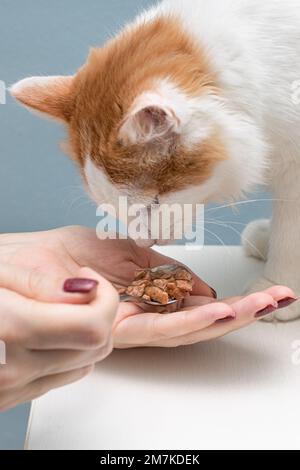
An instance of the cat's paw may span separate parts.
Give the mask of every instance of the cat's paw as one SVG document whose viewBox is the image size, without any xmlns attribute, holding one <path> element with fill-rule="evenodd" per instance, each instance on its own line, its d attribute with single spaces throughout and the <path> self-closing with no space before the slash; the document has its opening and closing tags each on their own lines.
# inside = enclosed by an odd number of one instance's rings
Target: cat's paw
<svg viewBox="0 0 300 470">
<path fill-rule="evenodd" d="M 270 231 L 270 220 L 266 219 L 260 219 L 262 220 L 257 220 L 250 223 L 248 225 L 242 234 L 242 243 L 246 256 L 254 257 L 266 261 L 267 259 L 268 251 L 269 247 Z"/>
<path fill-rule="evenodd" d="M 268 316 L 261 319 L 264 321 L 271 322 L 275 322 L 277 321 L 282 322 L 286 322 L 294 320 L 300 318 L 300 302 L 296 302 L 284 308 L 284 304 L 276 311 Z M 261 276 L 261 278 L 255 281 L 247 291 L 247 294 L 254 293 L 259 291 L 263 291 L 269 289 L 276 284 Z M 295 292 L 297 296 L 299 293 Z"/>
</svg>

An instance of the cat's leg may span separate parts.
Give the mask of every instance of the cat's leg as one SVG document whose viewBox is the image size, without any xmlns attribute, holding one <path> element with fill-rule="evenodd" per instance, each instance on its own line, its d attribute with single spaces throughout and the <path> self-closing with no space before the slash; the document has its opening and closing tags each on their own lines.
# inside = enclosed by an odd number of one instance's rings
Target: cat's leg
<svg viewBox="0 0 300 470">
<path fill-rule="evenodd" d="M 281 166 L 282 170 L 280 174 L 276 173 L 272 179 L 272 188 L 274 196 L 274 204 L 273 217 L 269 227 L 266 221 L 256 223 L 248 228 L 244 234 L 244 247 L 246 243 L 246 252 L 253 256 L 255 252 L 253 245 L 255 244 L 257 251 L 256 257 L 267 258 L 263 277 L 257 280 L 251 288 L 251 291 L 261 290 L 269 287 L 275 284 L 288 286 L 294 290 L 296 295 L 300 297 L 300 159 L 297 158 L 289 159 L 289 164 Z M 300 318 L 300 301 L 291 305 L 285 309 L 279 310 L 270 316 L 268 320 L 273 320 L 286 321 Z M 251 241 L 247 246 L 246 238 Z M 261 257 L 257 254 L 261 251 Z"/>
<path fill-rule="evenodd" d="M 270 219 L 259 219 L 261 220 L 256 220 L 248 224 L 248 225 L 242 234 L 242 243 L 246 256 L 253 257 L 266 262 L 267 261 L 270 241 L 270 237 L 271 223 Z"/>
</svg>

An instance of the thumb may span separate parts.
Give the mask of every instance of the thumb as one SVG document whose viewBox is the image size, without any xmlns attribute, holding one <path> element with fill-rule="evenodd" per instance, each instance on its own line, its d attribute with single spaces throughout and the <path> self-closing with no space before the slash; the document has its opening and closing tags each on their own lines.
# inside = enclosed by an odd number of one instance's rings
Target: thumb
<svg viewBox="0 0 300 470">
<path fill-rule="evenodd" d="M 40 269 L 34 268 L 24 268 L 9 264 L 0 263 L 0 288 L 4 288 L 20 294 L 28 298 L 49 302 L 79 304 L 85 304 L 89 303 L 95 299 L 97 292 L 98 280 L 82 277 L 80 269 L 77 276 L 70 278 L 70 274 L 66 271 L 62 270 L 58 270 L 48 275 Z"/>
</svg>

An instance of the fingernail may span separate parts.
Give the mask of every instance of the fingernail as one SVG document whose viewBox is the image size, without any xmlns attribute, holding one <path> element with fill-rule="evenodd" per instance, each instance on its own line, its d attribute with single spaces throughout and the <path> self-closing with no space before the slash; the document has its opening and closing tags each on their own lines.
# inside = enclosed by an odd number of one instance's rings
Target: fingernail
<svg viewBox="0 0 300 470">
<path fill-rule="evenodd" d="M 64 292 L 68 293 L 72 293 L 85 294 L 89 293 L 99 285 L 98 281 L 89 279 L 77 278 L 73 278 L 65 281 L 63 288 Z"/>
<path fill-rule="evenodd" d="M 298 301 L 298 299 L 288 297 L 288 298 L 283 299 L 278 302 L 278 308 L 281 309 L 285 308 L 289 306 Z"/>
<path fill-rule="evenodd" d="M 236 319 L 236 317 L 232 315 L 228 316 L 224 318 L 222 318 L 216 321 L 215 323 L 226 323 L 230 321 L 232 321 Z"/>
<path fill-rule="evenodd" d="M 270 314 L 277 310 L 278 308 L 277 303 L 275 307 L 275 305 L 270 305 L 267 307 L 263 309 L 256 313 L 255 318 L 261 318 Z"/>
<path fill-rule="evenodd" d="M 217 299 L 218 297 L 218 295 L 214 288 L 210 287 L 212 293 L 214 298 Z"/>
</svg>

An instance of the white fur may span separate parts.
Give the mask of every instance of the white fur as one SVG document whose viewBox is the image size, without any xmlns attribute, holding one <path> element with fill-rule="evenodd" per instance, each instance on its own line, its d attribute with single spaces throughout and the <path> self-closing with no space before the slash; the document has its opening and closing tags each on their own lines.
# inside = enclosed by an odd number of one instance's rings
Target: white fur
<svg viewBox="0 0 300 470">
<path fill-rule="evenodd" d="M 193 35 L 206 52 L 211 63 L 219 78 L 219 84 L 224 92 L 224 113 L 232 119 L 237 132 L 227 135 L 227 145 L 234 151 L 236 145 L 241 152 L 240 156 L 236 155 L 228 165 L 241 175 L 241 187 L 247 189 L 249 165 L 254 169 L 251 179 L 254 183 L 257 176 L 262 176 L 267 163 L 266 175 L 269 188 L 273 191 L 275 201 L 273 219 L 270 232 L 269 248 L 264 280 L 259 281 L 259 288 L 275 283 L 288 285 L 300 295 L 300 248 L 299 244 L 300 224 L 300 106 L 297 100 L 293 100 L 296 96 L 294 83 L 300 79 L 300 6 L 298 0 L 164 0 L 158 6 L 142 16 L 138 21 L 150 19 L 157 15 L 174 14 L 179 17 L 187 31 Z M 291 319 L 300 315 L 300 309 L 297 303 L 287 312 L 280 312 L 275 316 L 280 319 Z M 253 141 L 256 141 L 258 152 L 253 151 Z M 250 124 L 251 135 L 247 135 L 247 124 Z M 244 124 L 238 132 L 241 117 Z M 266 160 L 266 143 L 269 149 Z M 237 135 L 240 145 L 235 144 Z M 261 240 L 255 240 L 259 245 Z"/>
<path fill-rule="evenodd" d="M 87 156 L 84 170 L 85 176 L 87 183 L 87 188 L 89 192 L 91 197 L 96 203 L 101 204 L 106 203 L 110 203 L 114 205 L 118 202 L 119 192 L 118 188 L 110 182 L 108 177 L 106 176 L 104 172 L 97 168 L 89 156 Z"/>
<path fill-rule="evenodd" d="M 244 248 L 246 255 L 250 257 L 254 257 L 264 261 L 266 261 L 268 257 L 269 244 L 270 238 L 270 220 L 266 219 L 260 219 L 262 220 L 257 220 L 250 223 L 248 225 L 242 234 L 242 244 Z"/>
<path fill-rule="evenodd" d="M 87 155 L 84 171 L 85 176 L 87 181 L 88 189 L 92 198 L 97 204 L 108 203 L 117 206 L 120 196 L 127 197 L 129 204 L 142 204 L 146 206 L 150 205 L 155 202 L 156 193 L 145 195 L 133 187 L 117 186 L 111 182 L 107 175 L 93 163 L 92 159 Z"/>
<path fill-rule="evenodd" d="M 205 52 L 213 70 L 218 78 L 218 85 L 222 92 L 220 97 L 209 95 L 191 99 L 178 90 L 170 77 L 158 81 L 154 90 L 148 91 L 161 107 L 171 107 L 179 121 L 176 130 L 187 145 L 201 144 L 218 129 L 230 159 L 219 164 L 210 179 L 201 186 L 162 197 L 160 202 L 189 202 L 198 203 L 226 199 L 231 200 L 252 189 L 257 184 L 265 182 L 273 192 L 275 200 L 273 221 L 271 225 L 265 276 L 258 284 L 261 289 L 274 283 L 287 285 L 300 294 L 300 247 L 299 243 L 300 225 L 300 106 L 294 98 L 297 94 L 294 83 L 300 79 L 300 0 L 164 0 L 159 4 L 143 14 L 128 28 L 162 15 L 176 15 L 188 34 L 192 35 Z M 136 192 L 134 188 L 115 188 L 107 178 L 88 161 L 86 171 L 88 183 L 98 202 L 104 198 L 110 201 L 125 192 L 138 201 L 143 203 L 143 195 Z M 254 245 L 266 255 L 266 236 L 252 227 L 247 231 Z M 294 318 L 300 314 L 299 307 L 296 303 L 289 313 L 279 313 L 278 317 Z M 127 129 L 132 139 L 136 138 L 134 126 Z M 143 106 L 149 100 L 149 95 L 140 97 Z"/>
<path fill-rule="evenodd" d="M 34 88 L 42 86 L 45 86 L 46 82 L 48 84 L 54 82 L 52 81 L 56 79 L 53 77 L 30 77 L 23 79 L 16 83 L 12 85 L 9 89 L 9 90 L 13 96 L 17 96 L 21 94 L 26 90 L 29 88 Z"/>
<path fill-rule="evenodd" d="M 124 219 L 118 210 L 121 195 L 122 196 L 127 198 L 128 207 L 135 205 L 143 205 L 145 210 L 141 210 L 141 219 L 145 225 L 148 223 L 148 216 L 147 207 L 154 203 L 155 195 L 146 197 L 142 194 L 137 193 L 134 189 L 117 187 L 109 179 L 104 172 L 95 165 L 89 156 L 87 156 L 84 172 L 87 183 L 87 189 L 92 199 L 100 206 L 106 205 L 105 207 L 112 217 L 116 215 L 118 219 L 126 225 L 132 220 L 129 216 L 124 214 L 125 218 Z M 149 239 L 147 240 L 136 240 L 141 247 L 151 247 L 157 241 Z M 110 205 L 112 210 L 110 212 L 109 210 Z"/>
</svg>

